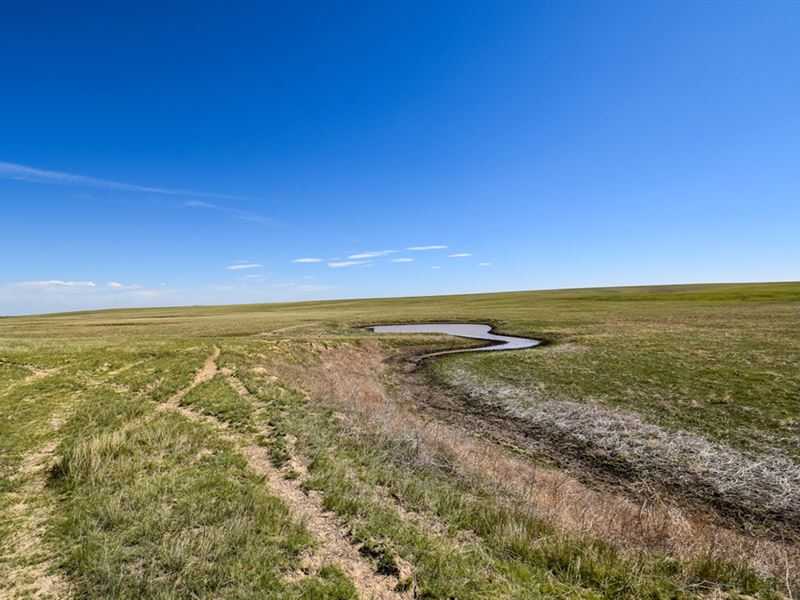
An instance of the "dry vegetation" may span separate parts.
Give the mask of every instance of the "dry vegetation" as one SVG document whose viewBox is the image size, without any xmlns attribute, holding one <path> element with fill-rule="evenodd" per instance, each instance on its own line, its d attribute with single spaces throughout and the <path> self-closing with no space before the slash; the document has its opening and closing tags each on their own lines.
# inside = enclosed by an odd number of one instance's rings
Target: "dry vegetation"
<svg viewBox="0 0 800 600">
<path fill-rule="evenodd" d="M 450 370 L 447 381 L 475 400 L 495 399 L 484 406 L 514 422 L 533 440 L 526 443 L 563 464 L 573 463 L 611 481 L 628 481 L 634 483 L 637 489 L 644 487 L 684 495 L 686 499 L 711 504 L 734 523 L 747 527 L 759 525 L 780 536 L 796 537 L 800 531 L 800 465 L 780 452 L 747 454 L 722 443 L 712 442 L 694 433 L 670 429 L 649 423 L 633 412 L 591 404 L 563 401 L 542 401 L 531 403 L 528 397 L 519 402 L 520 391 L 498 390 L 475 384 L 464 370 Z"/>
<path fill-rule="evenodd" d="M 712 514 L 684 509 L 658 488 L 641 486 L 638 498 L 589 487 L 564 472 L 539 466 L 520 457 L 520 447 L 488 443 L 480 427 L 469 429 L 462 423 L 433 419 L 412 409 L 424 393 L 417 387 L 389 386 L 399 392 L 399 398 L 392 398 L 383 383 L 386 379 L 379 353 L 369 347 L 348 347 L 322 351 L 322 369 L 293 371 L 292 377 L 304 382 L 318 398 L 336 399 L 347 412 L 349 426 L 362 431 L 378 426 L 395 440 L 413 445 L 420 454 L 419 461 L 434 460 L 438 456 L 446 456 L 466 472 L 492 482 L 502 495 L 512 491 L 511 502 L 524 498 L 524 507 L 534 518 L 543 518 L 563 532 L 585 534 L 612 541 L 627 549 L 651 549 L 686 558 L 717 556 L 735 559 L 752 565 L 763 575 L 777 577 L 795 574 L 800 568 L 800 548 L 793 544 L 783 543 L 720 526 Z M 796 511 L 800 482 L 783 485 L 781 498 L 788 497 L 795 499 L 780 506 Z M 585 434 L 589 439 L 595 431 L 602 438 L 615 429 L 599 418 Z M 693 438 L 687 452 L 698 451 Z M 766 496 L 771 489 L 755 491 Z M 667 448 L 672 448 L 673 440 L 669 440 Z M 717 468 L 726 469 L 723 462 Z"/>
<path fill-rule="evenodd" d="M 103 312 L 0 320 L 0 580 L 0 595 L 15 597 L 527 598 L 538 597 L 590 598 L 797 597 L 800 519 L 797 415 L 800 284 L 766 284 L 484 295 L 467 297 Z M 493 322 L 506 332 L 542 336 L 550 345 L 522 352 L 451 356 L 410 369 L 409 358 L 422 352 L 470 344 L 437 336 L 377 336 L 357 327 L 374 322 L 440 320 Z"/>
</svg>

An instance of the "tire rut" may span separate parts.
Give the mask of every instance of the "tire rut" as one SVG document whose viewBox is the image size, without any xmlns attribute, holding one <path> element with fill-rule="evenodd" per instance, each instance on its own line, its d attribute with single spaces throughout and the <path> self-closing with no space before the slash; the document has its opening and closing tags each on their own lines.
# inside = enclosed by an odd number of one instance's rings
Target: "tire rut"
<svg viewBox="0 0 800 600">
<path fill-rule="evenodd" d="M 215 345 L 213 354 L 209 357 L 190 385 L 173 395 L 168 402 L 158 406 L 158 410 L 171 410 L 194 422 L 204 422 L 217 429 L 221 437 L 234 445 L 246 459 L 251 470 L 265 477 L 269 491 L 285 502 L 294 518 L 304 523 L 317 542 L 312 551 L 301 558 L 301 568 L 303 572 L 316 571 L 324 564 L 331 564 L 340 568 L 352 581 L 361 599 L 390 600 L 412 598 L 410 594 L 394 590 L 399 580 L 395 577 L 377 574 L 375 565 L 361 554 L 351 541 L 349 528 L 331 513 L 323 508 L 322 494 L 315 492 L 307 494 L 302 488 L 299 480 L 285 478 L 283 472 L 271 463 L 266 449 L 252 441 L 252 436 L 231 431 L 226 424 L 212 415 L 202 414 L 180 404 L 180 400 L 201 383 L 208 381 L 221 371 L 235 390 L 249 397 L 246 387 L 228 370 L 219 370 L 215 361 L 221 352 Z M 306 469 L 292 456 L 289 466 L 303 473 Z M 271 432 L 270 427 L 259 427 L 259 433 L 269 436 Z"/>
<path fill-rule="evenodd" d="M 48 468 L 52 464 L 57 441 L 54 439 L 24 457 L 15 478 L 21 478 L 26 481 L 14 495 L 19 497 L 19 502 L 10 507 L 9 512 L 15 516 L 14 530 L 4 547 L 0 563 L 10 558 L 14 558 L 15 565 L 11 565 L 4 573 L 5 580 L 0 588 L 0 592 L 10 592 L 13 597 L 52 598 L 66 598 L 69 594 L 69 586 L 55 566 L 52 551 L 48 549 L 43 537 L 46 531 L 46 524 L 52 512 L 52 505 L 37 503 L 45 492 Z M 55 430 L 60 425 L 61 419 L 54 417 L 53 421 Z"/>
<path fill-rule="evenodd" d="M 167 408 L 173 408 L 178 406 L 180 402 L 188 393 L 201 384 L 211 380 L 216 375 L 218 368 L 216 361 L 220 354 L 220 349 L 214 345 L 212 354 L 207 358 L 202 368 L 196 374 L 190 385 L 173 394 L 165 404 L 160 406 Z"/>
</svg>

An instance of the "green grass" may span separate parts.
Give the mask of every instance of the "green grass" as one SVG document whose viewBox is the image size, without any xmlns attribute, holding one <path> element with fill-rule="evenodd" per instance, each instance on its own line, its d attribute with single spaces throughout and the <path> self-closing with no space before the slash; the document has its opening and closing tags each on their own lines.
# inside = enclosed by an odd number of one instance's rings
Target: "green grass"
<svg viewBox="0 0 800 600">
<path fill-rule="evenodd" d="M 681 300 L 605 299 L 585 299 L 571 308 L 580 311 L 583 323 L 515 323 L 501 326 L 514 332 L 537 330 L 557 344 L 534 351 L 460 356 L 438 362 L 433 368 L 444 381 L 454 366 L 472 372 L 478 380 L 517 387 L 531 397 L 561 400 L 591 401 L 644 414 L 650 421 L 687 430 L 749 450 L 778 448 L 796 459 L 800 458 L 798 406 L 800 387 L 796 350 L 800 345 L 800 314 L 796 304 L 737 303 L 732 300 L 710 303 L 704 294 L 693 304 L 684 292 Z"/>
<path fill-rule="evenodd" d="M 391 576 L 398 586 L 428 598 L 671 598 L 698 597 L 720 588 L 734 598 L 743 594 L 772 599 L 787 591 L 783 576 L 758 575 L 747 561 L 717 556 L 670 556 L 648 548 L 561 531 L 521 494 L 487 481 L 449 455 L 383 428 L 331 396 L 309 396 L 299 390 L 300 381 L 321 376 L 320 352 L 352 349 L 384 353 L 390 372 L 405 354 L 470 344 L 441 336 L 376 336 L 361 327 L 374 323 L 434 321 L 488 322 L 502 332 L 544 338 L 547 345 L 522 352 L 466 354 L 435 360 L 424 367 L 429 383 L 455 391 L 463 410 L 518 411 L 568 403 L 630 412 L 649 425 L 690 434 L 750 456 L 783 459 L 800 465 L 800 283 L 577 290 L 289 304 L 125 310 L 0 319 L 0 563 L 1 593 L 17 592 L 12 575 L 21 563 L 37 561 L 65 579 L 74 597 L 356 598 L 354 583 L 335 563 L 300 573 L 300 554 L 314 552 L 314 537 L 214 425 L 156 408 L 189 384 L 216 346 L 222 351 L 217 363 L 243 382 L 249 393 L 241 396 L 222 373 L 193 389 L 180 401 L 183 407 L 227 425 L 227 434 L 266 448 L 271 461 L 287 479 L 320 496 L 324 507 L 336 514 L 373 569 Z M 32 526 L 34 515 L 42 524 L 35 556 L 19 554 L 13 546 L 15 530 Z M 54 445 L 49 472 L 20 473 L 27 459 Z M 31 508 L 21 513 L 13 507 L 22 501 Z"/>
<path fill-rule="evenodd" d="M 80 405 L 66 426 L 51 484 L 63 498 L 51 535 L 61 554 L 62 568 L 69 574 L 77 596 L 89 598 L 278 597 L 328 597 L 352 597 L 352 586 L 339 572 L 322 570 L 319 577 L 288 585 L 283 578 L 296 566 L 299 553 L 313 542 L 302 526 L 292 522 L 285 504 L 268 494 L 260 478 L 248 471 L 245 461 L 208 426 L 189 422 L 175 414 L 154 414 L 147 404 L 132 404 L 121 397 L 107 396 L 101 404 L 93 400 Z"/>
<path fill-rule="evenodd" d="M 643 413 L 659 423 L 695 431 L 747 449 L 779 448 L 796 459 L 800 456 L 800 421 L 797 404 L 800 394 L 796 350 L 800 345 L 800 283 L 774 283 L 569 290 L 441 297 L 167 309 L 115 310 L 44 317 L 5 319 L 0 323 L 0 336 L 18 339 L 55 338 L 95 338 L 124 340 L 145 338 L 157 348 L 172 340 L 251 335 L 301 325 L 277 337 L 309 337 L 324 331 L 352 335 L 351 326 L 371 323 L 434 320 L 491 322 L 504 332 L 542 337 L 557 344 L 569 343 L 579 350 L 566 354 L 537 350 L 508 354 L 458 356 L 441 364 L 456 363 L 483 377 L 542 392 L 547 398 L 598 401 Z M 175 382 L 165 387 L 161 397 L 166 398 L 188 380 L 204 355 L 204 347 L 189 352 L 186 361 L 170 362 L 168 348 L 161 358 L 179 372 L 169 374 Z M 149 358 L 150 364 L 116 377 L 123 384 L 128 379 L 156 380 L 161 371 L 158 355 Z M 396 336 L 399 345 L 412 343 Z"/>
<path fill-rule="evenodd" d="M 231 387 L 222 375 L 217 375 L 210 381 L 201 384 L 188 393 L 181 401 L 181 405 L 197 407 L 202 413 L 214 416 L 238 429 L 245 429 L 252 424 L 252 407 L 250 402 L 247 398 L 243 397 Z"/>
<path fill-rule="evenodd" d="M 18 500 L 18 496 L 27 479 L 19 470 L 25 456 L 34 452 L 55 438 L 52 425 L 54 417 L 67 411 L 81 393 L 81 387 L 73 382 L 54 377 L 50 377 L 27 384 L 23 383 L 27 372 L 0 390 L 0 514 L 4 514 L 6 510 Z M 14 519 L 0 519 L 0 547 L 9 542 L 9 536 L 16 526 Z"/>
</svg>

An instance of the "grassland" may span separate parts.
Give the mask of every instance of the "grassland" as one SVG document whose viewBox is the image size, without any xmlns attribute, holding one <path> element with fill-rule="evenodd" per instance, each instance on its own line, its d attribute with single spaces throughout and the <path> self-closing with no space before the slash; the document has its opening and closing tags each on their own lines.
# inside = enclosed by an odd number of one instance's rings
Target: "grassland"
<svg viewBox="0 0 800 600">
<path fill-rule="evenodd" d="M 0 597 L 303 598 L 597 598 L 790 597 L 800 592 L 800 283 L 544 291 L 464 296 L 236 306 L 123 310 L 0 319 Z M 412 371 L 407 360 L 420 352 L 472 344 L 440 336 L 376 336 L 362 327 L 373 323 L 422 321 L 489 322 L 502 332 L 542 338 L 547 344 L 527 351 L 442 356 Z"/>
</svg>

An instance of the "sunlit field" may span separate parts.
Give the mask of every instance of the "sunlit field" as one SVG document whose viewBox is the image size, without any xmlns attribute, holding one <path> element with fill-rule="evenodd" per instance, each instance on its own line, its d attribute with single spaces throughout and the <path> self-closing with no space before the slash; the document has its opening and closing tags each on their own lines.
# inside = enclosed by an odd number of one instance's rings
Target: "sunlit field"
<svg viewBox="0 0 800 600">
<path fill-rule="evenodd" d="M 441 297 L 103 311 L 0 319 L 0 595 L 6 597 L 157 598 L 591 598 L 798 597 L 800 563 L 800 283 L 776 283 L 564 290 Z M 477 342 L 438 335 L 373 334 L 367 325 L 435 321 L 489 323 L 495 331 L 541 339 L 543 345 L 525 350 L 460 354 L 419 361 L 414 358 L 429 351 L 475 346 Z"/>
</svg>

